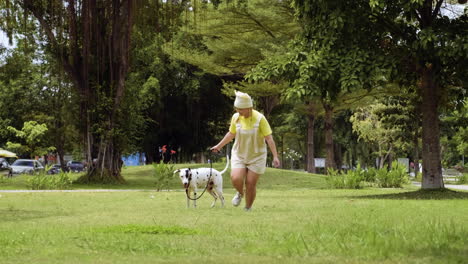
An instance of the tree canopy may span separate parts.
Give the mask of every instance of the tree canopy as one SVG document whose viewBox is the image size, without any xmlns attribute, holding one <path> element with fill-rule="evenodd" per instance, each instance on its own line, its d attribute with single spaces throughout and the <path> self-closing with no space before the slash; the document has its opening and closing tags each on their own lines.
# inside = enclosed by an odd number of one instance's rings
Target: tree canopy
<svg viewBox="0 0 468 264">
<path fill-rule="evenodd" d="M 253 96 L 256 108 L 268 116 L 283 156 L 291 167 L 300 164 L 310 172 L 315 172 L 314 157 L 326 156 L 327 168 L 354 167 L 359 160 L 369 166 L 373 158 L 399 155 L 423 162 L 423 188 L 443 188 L 442 167 L 456 164 L 466 153 L 466 107 L 468 55 L 466 4 L 458 5 L 453 1 L 433 0 L 392 1 L 388 0 L 294 0 L 288 1 L 251 0 L 213 1 L 112 0 L 106 1 L 76 0 L 8 0 L 0 2 L 0 27 L 14 44 L 13 48 L 0 47 L 0 148 L 9 142 L 28 145 L 18 137 L 26 124 L 45 124 L 41 148 L 52 146 L 60 156 L 72 152 L 86 160 L 90 168 L 83 182 L 125 181 L 120 174 L 122 154 L 145 153 L 148 162 L 159 161 L 158 147 L 166 145 L 177 152 L 177 160 L 190 160 L 216 142 L 227 131 L 234 89 L 247 92 Z M 29 148 L 24 155 L 46 154 Z"/>
</svg>

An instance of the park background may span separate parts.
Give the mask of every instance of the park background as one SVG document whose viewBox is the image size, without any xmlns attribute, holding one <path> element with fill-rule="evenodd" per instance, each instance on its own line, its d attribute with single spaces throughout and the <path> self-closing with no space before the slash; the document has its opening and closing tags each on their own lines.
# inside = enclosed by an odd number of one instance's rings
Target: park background
<svg viewBox="0 0 468 264">
<path fill-rule="evenodd" d="M 390 166 L 398 158 L 408 158 L 415 168 L 423 168 L 423 188 L 443 188 L 442 168 L 464 169 L 467 150 L 466 65 L 467 61 L 466 30 L 466 4 L 461 1 L 414 1 L 406 2 L 368 1 L 333 2 L 295 1 L 118 1 L 114 3 L 79 1 L 9 1 L 2 1 L 1 87 L 0 146 L 27 158 L 55 154 L 58 163 L 65 164 L 64 158 L 68 153 L 75 159 L 85 161 L 91 168 L 84 180 L 89 182 L 124 181 L 120 174 L 121 157 L 141 152 L 147 165 L 161 160 L 160 148 L 167 148 L 165 163 L 173 158 L 175 162 L 207 161 L 201 157 L 226 133 L 233 108 L 234 89 L 248 92 L 254 99 L 255 107 L 267 117 L 273 129 L 283 167 L 316 172 L 314 158 L 325 158 L 325 169 L 340 169 Z"/>
<path fill-rule="evenodd" d="M 62 165 L 66 154 L 87 163 L 88 171 L 80 174 L 24 175 L 1 179 L 0 209 L 2 213 L 0 242 L 2 263 L 56 263 L 181 262 L 272 263 L 276 262 L 347 263 L 463 263 L 467 258 L 467 192 L 444 189 L 447 185 L 467 182 L 465 157 L 468 153 L 467 65 L 468 61 L 466 1 L 426 0 L 394 1 L 386 0 L 302 1 L 241 0 L 237 1 L 81 0 L 0 0 L 0 148 L 11 150 L 24 159 L 56 155 Z M 273 129 L 283 169 L 268 169 L 261 181 L 255 210 L 249 215 L 231 207 L 208 209 L 209 200 L 204 196 L 197 210 L 185 209 L 185 198 L 179 183 L 167 173 L 174 168 L 207 166 L 208 150 L 226 133 L 233 110 L 234 90 L 250 93 L 254 100 L 255 108 L 266 115 Z M 145 166 L 122 166 L 121 158 L 137 153 L 144 154 Z M 408 169 L 395 163 L 398 158 L 408 158 L 413 166 L 414 178 L 408 178 Z M 228 201 L 233 194 L 227 173 L 224 178 Z M 218 169 L 224 168 L 223 157 L 210 157 Z M 325 158 L 324 169 L 315 167 L 315 158 Z M 456 177 L 444 178 L 446 170 L 456 173 Z M 166 155 L 159 154 L 164 145 Z"/>
</svg>

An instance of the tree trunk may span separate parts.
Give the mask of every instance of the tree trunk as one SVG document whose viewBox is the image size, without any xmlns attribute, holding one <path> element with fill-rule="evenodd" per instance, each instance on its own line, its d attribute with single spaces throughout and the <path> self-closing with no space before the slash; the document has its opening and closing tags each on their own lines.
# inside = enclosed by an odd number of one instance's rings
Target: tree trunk
<svg viewBox="0 0 468 264">
<path fill-rule="evenodd" d="M 422 162 L 423 170 L 422 189 L 437 189 L 444 188 L 444 185 L 442 176 L 441 159 L 440 148 L 438 108 L 438 88 L 434 78 L 433 64 L 422 65 L 421 76 L 421 80 L 419 84 L 421 89 L 423 98 L 422 103 Z"/>
<path fill-rule="evenodd" d="M 309 104 L 309 110 L 307 116 L 308 121 L 307 130 L 307 172 L 312 173 L 316 173 L 315 161 L 314 146 L 314 129 L 315 117 L 313 109 L 313 103 L 311 102 L 307 104 Z"/>
<path fill-rule="evenodd" d="M 379 156 L 378 164 L 378 168 L 381 169 L 385 166 L 384 165 L 385 157 L 382 155 Z"/>
<path fill-rule="evenodd" d="M 63 135 L 58 135 L 58 139 L 56 144 L 58 157 L 59 161 L 59 165 L 60 164 L 63 171 L 66 171 L 66 166 L 64 158 L 65 153 L 64 148 L 64 144 Z"/>
<path fill-rule="evenodd" d="M 386 160 L 388 169 L 391 170 L 392 168 L 392 163 L 394 158 L 392 153 L 390 151 L 387 156 L 387 159 Z"/>
<path fill-rule="evenodd" d="M 271 96 L 260 97 L 263 102 L 264 108 L 264 113 L 263 113 L 266 118 L 269 119 L 271 113 L 275 106 L 276 107 L 278 104 L 279 100 L 279 96 L 277 95 L 269 95 Z"/>
<path fill-rule="evenodd" d="M 339 144 L 335 143 L 334 145 L 335 155 L 335 159 L 336 167 L 341 170 L 343 166 L 343 161 L 342 148 L 341 144 Z"/>
<path fill-rule="evenodd" d="M 281 153 L 280 151 L 281 159 L 281 166 L 284 166 L 284 134 L 282 134 L 281 137 Z"/>
<path fill-rule="evenodd" d="M 325 111 L 325 137 L 326 157 L 326 161 L 325 165 L 327 171 L 328 168 L 336 169 L 335 159 L 334 154 L 333 130 L 333 108 L 330 104 L 323 103 L 323 104 Z"/>
<path fill-rule="evenodd" d="M 80 181 L 85 183 L 94 182 L 104 183 L 125 182 L 123 178 L 120 173 L 123 162 L 121 158 L 121 153 L 114 146 L 115 141 L 111 138 L 109 139 L 107 138 L 101 141 L 97 158 L 95 162 L 91 166 L 86 176 L 81 178 Z"/>
<path fill-rule="evenodd" d="M 417 177 L 419 172 L 419 161 L 420 157 L 419 150 L 419 132 L 418 134 L 419 126 L 419 115 L 416 115 L 417 119 L 417 123 L 413 137 L 413 157 L 414 169 L 415 177 Z"/>
<path fill-rule="evenodd" d="M 414 177 L 417 177 L 419 172 L 419 150 L 417 145 L 416 144 L 414 151 L 414 163 L 413 161 L 414 165 Z"/>
</svg>

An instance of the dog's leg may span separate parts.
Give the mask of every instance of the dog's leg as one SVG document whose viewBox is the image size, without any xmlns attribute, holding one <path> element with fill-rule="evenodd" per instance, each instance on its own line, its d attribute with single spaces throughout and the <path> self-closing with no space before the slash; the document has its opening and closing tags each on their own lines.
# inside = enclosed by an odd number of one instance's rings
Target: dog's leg
<svg viewBox="0 0 468 264">
<path fill-rule="evenodd" d="M 218 197 L 216 193 L 211 189 L 208 189 L 208 192 L 213 196 L 214 200 L 212 204 L 211 203 L 211 208 L 212 208 L 214 207 Z"/>
<path fill-rule="evenodd" d="M 224 198 L 222 189 L 218 186 L 216 189 L 217 196 L 219 197 L 221 203 L 221 207 L 224 207 Z"/>
<path fill-rule="evenodd" d="M 190 199 L 189 198 L 190 194 L 190 190 L 189 188 L 186 192 L 186 197 L 187 195 L 186 199 L 187 203 L 187 208 L 190 208 Z"/>
<path fill-rule="evenodd" d="M 224 207 L 224 204 L 225 200 L 223 194 L 222 196 L 222 192 L 220 195 L 221 207 Z"/>
<path fill-rule="evenodd" d="M 195 209 L 197 205 L 196 206 L 197 192 L 197 188 L 195 187 L 193 191 L 194 191 L 194 198 L 193 203 Z"/>
</svg>

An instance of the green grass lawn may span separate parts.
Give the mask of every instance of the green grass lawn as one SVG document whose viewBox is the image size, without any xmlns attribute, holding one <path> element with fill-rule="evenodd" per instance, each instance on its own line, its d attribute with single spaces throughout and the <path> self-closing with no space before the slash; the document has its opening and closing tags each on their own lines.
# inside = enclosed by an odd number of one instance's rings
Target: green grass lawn
<svg viewBox="0 0 468 264">
<path fill-rule="evenodd" d="M 74 186 L 74 189 L 93 188 L 145 189 L 145 191 L 103 192 L 0 193 L 0 263 L 245 263 L 465 263 L 468 258 L 468 192 L 443 191 L 435 192 L 419 191 L 414 187 L 394 189 L 333 190 L 323 189 L 325 183 L 324 176 L 270 169 L 261 178 L 253 212 L 246 212 L 229 204 L 234 192 L 225 176 L 225 195 L 227 202 L 226 208 L 209 208 L 212 199 L 207 194 L 199 200 L 197 209 L 185 208 L 185 195 L 176 179 L 171 184 L 172 191 L 155 192 L 152 187 L 154 181 L 151 176 L 152 170 L 150 166 L 126 168 L 123 173 L 128 183 L 124 185 L 84 186 Z M 21 176 L 0 184 L 0 189 L 12 189 L 15 185 L 27 190 L 27 185 L 21 185 Z M 223 164 L 216 164 L 216 168 L 222 169 Z"/>
<path fill-rule="evenodd" d="M 302 188 L 321 188 L 325 187 L 325 180 L 324 176 L 318 175 L 311 176 L 300 172 L 267 168 L 266 174 L 262 175 L 259 184 L 259 188 L 279 189 Z M 155 185 L 154 169 L 152 165 L 147 165 L 143 166 L 123 167 L 122 174 L 126 181 L 124 184 L 96 184 L 90 185 L 74 183 L 72 189 L 127 189 L 150 190 L 155 190 Z M 0 181 L 0 190 L 26 190 L 31 189 L 28 185 L 28 179 L 31 175 L 19 175 L 12 178 L 5 178 Z M 172 190 L 177 189 L 181 190 L 183 186 L 175 173 L 167 187 Z M 192 168 L 207 167 L 207 164 L 175 164 L 174 169 L 186 168 L 188 167 Z M 230 170 L 228 170 L 223 177 L 223 184 L 225 188 L 232 188 L 229 176 Z M 226 164 L 216 163 L 212 166 L 219 171 L 223 170 Z M 73 179 L 77 179 L 81 174 L 70 174 Z"/>
</svg>

